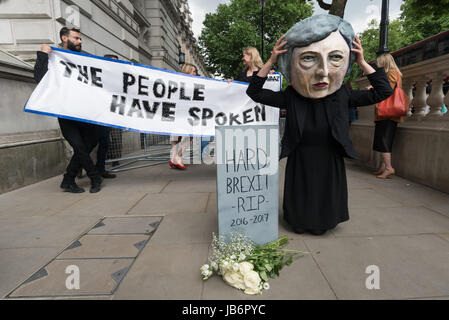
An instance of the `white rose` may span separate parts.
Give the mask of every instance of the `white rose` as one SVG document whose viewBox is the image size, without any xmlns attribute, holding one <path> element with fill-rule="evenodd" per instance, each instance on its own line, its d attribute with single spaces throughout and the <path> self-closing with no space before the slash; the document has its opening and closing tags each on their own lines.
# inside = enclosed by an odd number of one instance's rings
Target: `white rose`
<svg viewBox="0 0 449 320">
<path fill-rule="evenodd" d="M 226 283 L 238 289 L 245 289 L 245 285 L 244 282 L 243 277 L 240 273 L 232 272 L 226 272 L 223 277 Z"/>
<path fill-rule="evenodd" d="M 208 264 L 204 264 L 206 265 L 203 265 L 200 269 L 202 273 L 204 273 L 209 269 L 209 265 Z"/>
<path fill-rule="evenodd" d="M 260 293 L 260 289 L 258 288 L 246 288 L 244 292 L 246 294 L 252 294 L 250 295 L 258 294 Z"/>
<path fill-rule="evenodd" d="M 247 288 L 256 289 L 256 288 L 259 289 L 261 279 L 258 273 L 252 270 L 244 274 L 244 283 Z"/>
<path fill-rule="evenodd" d="M 239 268 L 242 275 L 244 275 L 250 271 L 253 270 L 254 266 L 251 263 L 247 262 L 242 262 L 239 264 Z"/>
</svg>

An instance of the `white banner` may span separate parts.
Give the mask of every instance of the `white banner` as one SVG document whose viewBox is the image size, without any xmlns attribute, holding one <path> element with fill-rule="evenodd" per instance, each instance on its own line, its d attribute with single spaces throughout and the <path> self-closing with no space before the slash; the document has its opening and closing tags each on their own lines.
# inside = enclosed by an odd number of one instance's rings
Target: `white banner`
<svg viewBox="0 0 449 320">
<path fill-rule="evenodd" d="M 279 124 L 279 109 L 257 104 L 246 95 L 247 84 L 238 82 L 227 83 L 226 81 L 188 75 L 171 71 L 80 53 L 54 48 L 49 57 L 48 71 L 36 88 L 25 106 L 25 111 L 52 116 L 76 120 L 129 130 L 148 133 L 200 136 L 215 136 L 215 125 L 268 125 Z M 270 76 L 265 87 L 279 92 L 281 85 L 281 76 L 277 73 Z"/>
</svg>

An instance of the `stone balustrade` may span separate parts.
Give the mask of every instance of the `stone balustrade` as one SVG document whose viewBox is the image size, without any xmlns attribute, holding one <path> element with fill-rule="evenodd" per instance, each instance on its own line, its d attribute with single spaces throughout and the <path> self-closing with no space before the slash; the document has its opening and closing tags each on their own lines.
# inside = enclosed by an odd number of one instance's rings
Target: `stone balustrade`
<svg viewBox="0 0 449 320">
<path fill-rule="evenodd" d="M 398 124 L 392 152 L 392 161 L 398 175 L 449 193 L 449 112 L 441 114 L 443 104 L 449 107 L 449 92 L 444 93 L 443 88 L 445 79 L 449 78 L 449 54 L 444 55 L 400 68 L 403 75 L 403 89 L 410 99 L 410 106 L 408 115 L 404 117 L 404 122 Z M 359 155 L 362 164 L 373 169 L 380 165 L 380 154 L 372 150 L 375 123 L 374 122 L 374 106 L 358 107 L 358 120 L 352 123 L 350 133 L 354 147 Z M 362 78 L 355 82 L 361 90 L 370 84 L 367 78 Z M 429 80 L 431 83 L 431 91 L 427 90 Z"/>
<path fill-rule="evenodd" d="M 409 96 L 411 104 L 405 121 L 426 120 L 449 120 L 449 113 L 443 115 L 441 111 L 443 104 L 449 106 L 449 91 L 444 96 L 443 89 L 444 81 L 449 75 L 449 54 L 445 55 L 400 68 L 403 75 L 403 83 L 402 87 L 405 93 Z M 368 81 L 365 77 L 356 81 L 359 88 L 363 88 L 369 85 Z M 359 120 L 364 121 L 372 121 L 373 117 L 362 111 Z M 426 93 L 427 84 L 431 79 L 431 89 L 430 93 Z M 415 93 L 413 97 L 413 87 L 415 87 Z"/>
</svg>

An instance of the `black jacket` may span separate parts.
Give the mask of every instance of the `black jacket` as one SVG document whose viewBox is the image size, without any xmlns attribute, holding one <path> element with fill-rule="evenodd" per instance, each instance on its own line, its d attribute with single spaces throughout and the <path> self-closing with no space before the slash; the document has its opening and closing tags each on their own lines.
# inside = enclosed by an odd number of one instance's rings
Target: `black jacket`
<svg viewBox="0 0 449 320">
<path fill-rule="evenodd" d="M 44 52 L 40 51 L 37 51 L 37 58 L 34 69 L 34 79 L 39 83 L 44 76 L 48 70 L 48 54 Z"/>
<path fill-rule="evenodd" d="M 243 70 L 242 70 L 238 76 L 235 80 L 238 81 L 250 83 L 252 78 L 258 73 L 260 69 L 257 69 L 259 70 L 253 72 L 252 76 L 249 76 L 248 78 L 247 74 L 248 68 L 247 68 Z"/>
<path fill-rule="evenodd" d="M 365 106 L 374 104 L 386 99 L 393 94 L 393 90 L 389 84 L 384 69 L 380 68 L 374 73 L 367 76 L 374 89 L 368 90 L 351 90 L 347 86 L 343 86 L 332 94 L 321 99 L 324 103 L 328 118 L 331 125 L 331 131 L 334 138 L 342 147 L 346 157 L 357 159 L 357 155 L 353 147 L 349 137 L 348 109 L 352 107 Z M 285 132 L 281 142 L 282 148 L 280 158 L 288 156 L 297 146 L 300 141 L 303 129 L 306 109 L 305 105 L 311 102 L 311 99 L 301 96 L 293 87 L 289 86 L 282 92 L 276 92 L 262 88 L 267 78 L 261 78 L 255 74 L 246 92 L 250 98 L 256 102 L 275 107 L 283 108 L 287 109 L 286 123 Z"/>
</svg>

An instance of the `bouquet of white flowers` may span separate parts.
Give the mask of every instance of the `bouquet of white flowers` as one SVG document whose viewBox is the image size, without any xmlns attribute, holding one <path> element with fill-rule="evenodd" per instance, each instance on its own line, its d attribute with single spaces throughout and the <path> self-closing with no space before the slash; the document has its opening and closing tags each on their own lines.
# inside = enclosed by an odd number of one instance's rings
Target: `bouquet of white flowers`
<svg viewBox="0 0 449 320">
<path fill-rule="evenodd" d="M 285 235 L 278 240 L 268 243 L 263 246 L 257 245 L 243 234 L 235 233 L 229 236 L 222 236 L 218 237 L 213 233 L 212 248 L 212 252 L 208 259 L 210 263 L 204 265 L 200 268 L 203 280 L 207 280 L 211 275 L 216 274 L 221 275 L 224 281 L 229 285 L 242 290 L 247 294 L 261 294 L 263 290 L 269 290 L 268 277 L 274 278 L 279 275 L 279 271 L 286 265 L 290 265 L 293 261 L 293 257 L 298 254 L 307 252 L 284 249 L 288 242 L 288 238 Z"/>
</svg>

